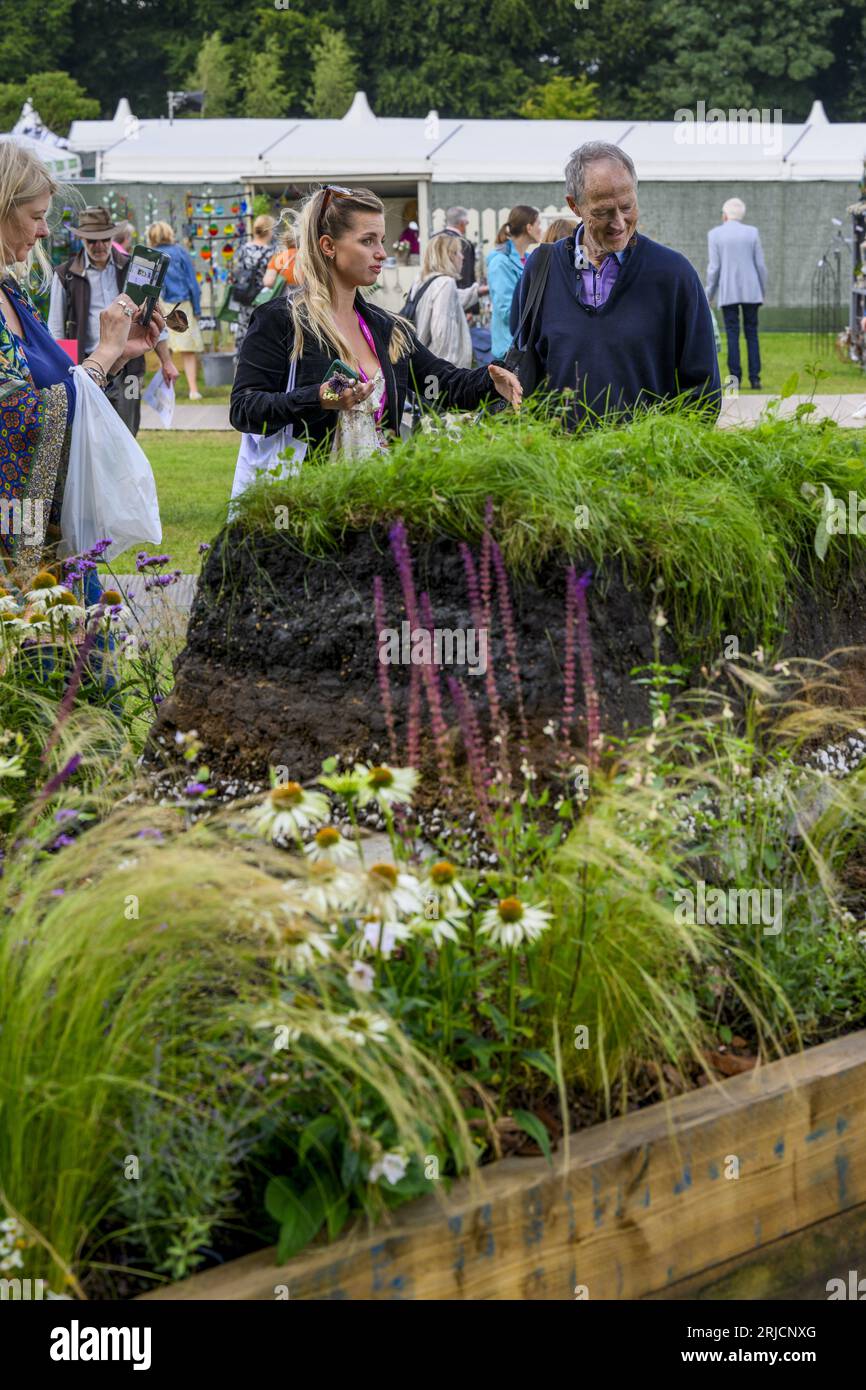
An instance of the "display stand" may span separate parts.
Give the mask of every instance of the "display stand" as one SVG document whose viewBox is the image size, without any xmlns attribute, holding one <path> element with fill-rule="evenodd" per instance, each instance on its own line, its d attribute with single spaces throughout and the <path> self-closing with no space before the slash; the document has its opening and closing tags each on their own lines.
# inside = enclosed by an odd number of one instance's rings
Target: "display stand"
<svg viewBox="0 0 866 1390">
<path fill-rule="evenodd" d="M 202 294 L 202 311 L 200 325 L 209 345 L 211 355 L 224 356 L 220 351 L 221 322 L 217 316 L 236 252 L 248 238 L 250 233 L 251 203 L 241 190 L 215 197 L 209 187 L 200 193 L 187 192 L 185 234 Z M 209 369 L 219 368 L 218 375 L 222 375 L 222 364 L 208 363 L 206 354 L 203 364 L 207 382 Z"/>
</svg>

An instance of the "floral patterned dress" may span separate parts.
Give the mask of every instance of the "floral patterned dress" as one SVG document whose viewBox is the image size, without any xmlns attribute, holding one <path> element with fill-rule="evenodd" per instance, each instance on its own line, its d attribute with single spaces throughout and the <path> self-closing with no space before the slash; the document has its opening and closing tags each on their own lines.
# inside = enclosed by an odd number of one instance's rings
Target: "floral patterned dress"
<svg viewBox="0 0 866 1390">
<path fill-rule="evenodd" d="M 386 450 L 388 446 L 382 425 L 386 404 L 386 389 L 384 375 L 380 366 L 373 377 L 374 389 L 368 398 L 348 410 L 340 411 L 332 448 L 333 454 L 356 459 L 366 457 L 378 451 Z M 375 346 L 369 330 L 360 313 L 356 310 L 359 326 L 368 345 L 375 356 Z M 369 379 L 362 367 L 360 376 L 366 383 Z"/>
<path fill-rule="evenodd" d="M 25 290 L 10 278 L 4 278 L 1 286 L 16 310 L 24 336 L 15 335 L 0 309 L 0 567 L 24 580 L 52 558 L 60 537 L 60 514 L 75 401 L 74 386 L 69 376 L 70 360 L 49 333 Z M 43 516 L 46 524 L 35 524 Z"/>
</svg>

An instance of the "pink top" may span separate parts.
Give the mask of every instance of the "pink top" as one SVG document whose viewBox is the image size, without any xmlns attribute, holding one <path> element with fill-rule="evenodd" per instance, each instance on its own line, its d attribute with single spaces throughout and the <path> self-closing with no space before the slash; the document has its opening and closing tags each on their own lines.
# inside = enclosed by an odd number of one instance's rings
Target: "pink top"
<svg viewBox="0 0 866 1390">
<path fill-rule="evenodd" d="M 356 313 L 361 331 L 378 364 L 379 361 L 372 336 L 368 327 L 356 308 Z M 386 387 L 374 418 L 377 424 L 382 420 L 386 403 Z M 369 379 L 363 368 L 358 364 L 363 382 L 367 382 Z"/>
</svg>

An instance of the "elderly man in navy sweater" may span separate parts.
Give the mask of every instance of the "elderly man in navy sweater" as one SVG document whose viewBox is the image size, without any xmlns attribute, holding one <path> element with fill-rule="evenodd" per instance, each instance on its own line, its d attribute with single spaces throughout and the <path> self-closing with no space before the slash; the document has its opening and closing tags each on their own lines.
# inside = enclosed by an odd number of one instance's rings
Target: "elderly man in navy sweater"
<svg viewBox="0 0 866 1390">
<path fill-rule="evenodd" d="M 676 397 L 703 408 L 713 418 L 719 414 L 721 388 L 711 313 L 700 278 L 686 257 L 638 233 L 637 178 L 632 160 L 617 146 L 602 142 L 586 142 L 572 154 L 565 172 L 567 205 L 584 221 L 575 234 L 556 242 L 551 249 L 547 280 L 538 311 L 519 341 L 533 350 L 548 390 L 575 390 L 578 415 L 629 415 L 637 408 Z M 516 321 L 521 315 L 535 275 L 544 270 L 542 247 L 531 255 L 520 282 Z"/>
</svg>

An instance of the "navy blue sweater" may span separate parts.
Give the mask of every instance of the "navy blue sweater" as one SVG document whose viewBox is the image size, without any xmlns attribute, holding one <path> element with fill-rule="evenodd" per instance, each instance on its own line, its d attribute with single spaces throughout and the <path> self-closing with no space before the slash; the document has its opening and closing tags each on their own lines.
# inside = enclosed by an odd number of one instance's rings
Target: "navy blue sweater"
<svg viewBox="0 0 866 1390">
<path fill-rule="evenodd" d="M 690 400 L 702 399 L 716 415 L 720 407 L 721 388 L 710 308 L 699 275 L 683 255 L 640 235 L 621 269 L 607 301 L 597 309 L 579 303 L 580 280 L 574 265 L 575 243 L 574 234 L 555 243 L 550 258 L 550 269 L 532 346 L 548 379 L 545 390 L 577 390 L 577 401 L 600 415 L 608 411 L 629 413 L 635 406 L 687 393 Z M 540 262 L 531 255 L 519 285 L 520 313 Z"/>
</svg>

